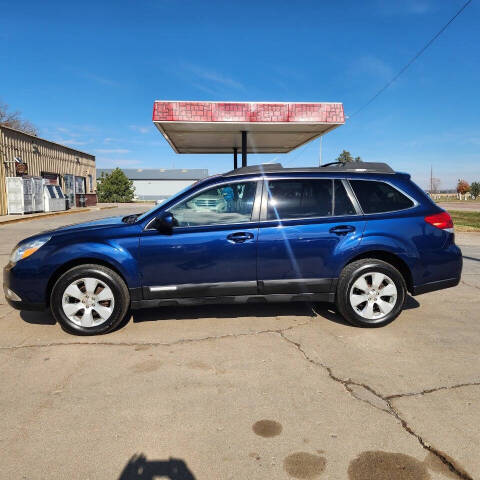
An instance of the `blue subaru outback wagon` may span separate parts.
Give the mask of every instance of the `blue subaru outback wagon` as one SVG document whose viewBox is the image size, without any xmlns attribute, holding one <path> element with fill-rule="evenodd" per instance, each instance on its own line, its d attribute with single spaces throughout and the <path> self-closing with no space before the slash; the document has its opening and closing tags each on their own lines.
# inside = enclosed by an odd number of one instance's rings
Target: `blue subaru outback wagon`
<svg viewBox="0 0 480 480">
<path fill-rule="evenodd" d="M 405 173 L 394 172 L 387 164 L 357 162 L 315 168 L 283 168 L 278 164 L 245 167 L 200 181 L 144 214 L 110 218 L 69 226 L 39 234 L 21 241 L 15 248 L 4 271 L 4 291 L 9 304 L 18 309 L 50 309 L 56 320 L 70 333 L 85 335 L 106 333 L 120 325 L 130 309 L 172 305 L 281 301 L 335 302 L 341 315 L 355 326 L 378 327 L 393 321 L 401 312 L 407 292 L 415 295 L 457 285 L 460 279 L 462 264 L 461 250 L 454 243 L 453 223 L 449 215 L 435 204 Z"/>
</svg>

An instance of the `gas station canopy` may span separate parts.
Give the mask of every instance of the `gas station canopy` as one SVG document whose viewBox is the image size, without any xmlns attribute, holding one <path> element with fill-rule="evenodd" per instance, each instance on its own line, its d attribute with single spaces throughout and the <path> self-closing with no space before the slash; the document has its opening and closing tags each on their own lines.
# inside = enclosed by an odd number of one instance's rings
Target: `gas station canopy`
<svg viewBox="0 0 480 480">
<path fill-rule="evenodd" d="M 155 101 L 153 111 L 153 122 L 172 147 L 176 153 L 232 153 L 242 152 L 242 165 L 247 153 L 287 153 L 345 123 L 343 105 L 339 103 L 221 102 L 193 101 Z"/>
</svg>

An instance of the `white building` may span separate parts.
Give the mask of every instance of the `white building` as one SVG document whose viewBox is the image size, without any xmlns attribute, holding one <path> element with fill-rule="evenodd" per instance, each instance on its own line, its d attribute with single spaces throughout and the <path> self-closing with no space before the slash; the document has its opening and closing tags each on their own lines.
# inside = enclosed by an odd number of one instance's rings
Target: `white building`
<svg viewBox="0 0 480 480">
<path fill-rule="evenodd" d="M 190 185 L 208 176 L 208 169 L 122 169 L 126 176 L 132 181 L 135 188 L 135 199 L 140 200 L 159 200 L 167 198 Z M 108 174 L 112 172 L 112 169 L 97 169 L 97 179 L 101 178 L 102 173 Z"/>
</svg>

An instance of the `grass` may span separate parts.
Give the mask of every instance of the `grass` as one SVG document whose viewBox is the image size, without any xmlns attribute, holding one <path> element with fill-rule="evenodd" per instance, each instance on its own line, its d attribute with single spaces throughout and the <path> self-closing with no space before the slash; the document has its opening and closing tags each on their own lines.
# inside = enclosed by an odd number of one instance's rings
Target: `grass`
<svg viewBox="0 0 480 480">
<path fill-rule="evenodd" d="M 480 202 L 480 196 L 478 197 L 474 200 L 473 199 L 463 200 L 458 199 L 456 196 L 447 196 L 449 197 L 433 198 L 433 200 L 437 203 L 463 203 L 461 204 L 470 203 L 475 203 Z"/>
<path fill-rule="evenodd" d="M 455 229 L 459 231 L 480 231 L 480 212 L 474 211 L 450 211 L 448 212 L 451 216 L 454 223 Z"/>
</svg>

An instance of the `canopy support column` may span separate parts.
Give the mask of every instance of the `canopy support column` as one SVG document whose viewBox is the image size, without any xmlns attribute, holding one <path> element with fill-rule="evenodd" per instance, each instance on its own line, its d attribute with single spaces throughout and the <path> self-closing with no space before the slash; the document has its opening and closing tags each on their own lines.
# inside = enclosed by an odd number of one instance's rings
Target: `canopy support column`
<svg viewBox="0 0 480 480">
<path fill-rule="evenodd" d="M 238 149 L 239 148 L 235 147 L 233 149 L 234 157 L 233 155 L 234 165 L 234 169 L 237 169 L 238 167 L 238 161 L 237 157 Z"/>
<path fill-rule="evenodd" d="M 247 165 L 247 133 L 246 131 L 242 131 L 242 167 L 246 167 Z"/>
</svg>

